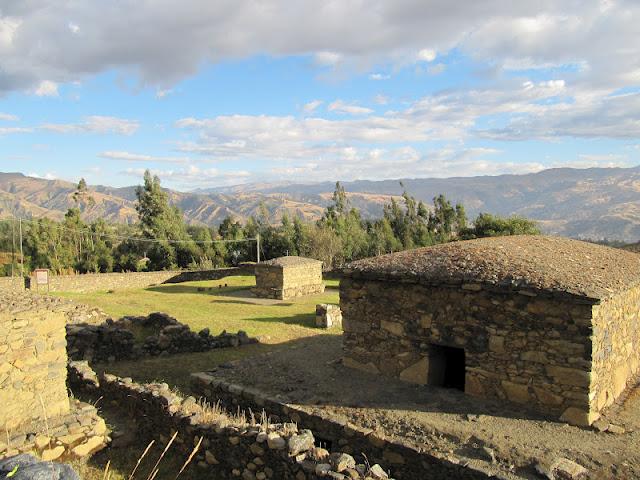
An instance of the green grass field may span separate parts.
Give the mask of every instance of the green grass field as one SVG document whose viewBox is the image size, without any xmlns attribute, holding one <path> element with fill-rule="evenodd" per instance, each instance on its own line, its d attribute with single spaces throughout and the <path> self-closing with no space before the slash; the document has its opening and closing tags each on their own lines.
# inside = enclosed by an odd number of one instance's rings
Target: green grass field
<svg viewBox="0 0 640 480">
<path fill-rule="evenodd" d="M 250 336 L 260 337 L 261 344 L 205 352 L 144 359 L 133 362 L 120 362 L 110 365 L 96 365 L 96 370 L 106 370 L 121 376 L 129 376 L 138 381 L 164 381 L 183 391 L 189 392 L 189 373 L 210 369 L 218 364 L 280 348 L 286 348 L 287 342 L 303 337 L 314 335 L 334 335 L 342 333 L 339 328 L 324 330 L 314 327 L 315 305 L 319 303 L 338 303 L 338 280 L 326 280 L 327 289 L 324 294 L 283 301 L 257 299 L 250 295 L 250 290 L 255 284 L 254 276 L 233 276 L 220 280 L 161 285 L 144 289 L 117 290 L 112 293 L 105 292 L 83 293 L 57 292 L 56 295 L 90 305 L 98 306 L 115 319 L 128 315 L 146 315 L 152 312 L 164 312 L 187 324 L 196 332 L 207 327 L 214 336 L 224 330 L 231 332 L 243 330 Z"/>
</svg>

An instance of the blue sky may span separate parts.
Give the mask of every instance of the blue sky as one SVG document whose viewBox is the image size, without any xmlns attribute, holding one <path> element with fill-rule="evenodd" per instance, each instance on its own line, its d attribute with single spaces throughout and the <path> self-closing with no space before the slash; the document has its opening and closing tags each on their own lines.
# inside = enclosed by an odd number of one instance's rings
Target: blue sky
<svg viewBox="0 0 640 480">
<path fill-rule="evenodd" d="M 532 172 L 551 167 L 630 166 L 640 164 L 640 8 L 636 2 L 608 1 L 515 3 L 498 0 L 462 3 L 454 10 L 444 1 L 288 2 L 280 0 L 219 2 L 158 0 L 154 2 L 34 1 L 8 0 L 0 6 L 0 169 L 45 177 L 120 186 L 138 183 L 146 167 L 158 174 L 165 185 L 183 190 L 253 182 L 342 180 L 483 175 Z"/>
</svg>

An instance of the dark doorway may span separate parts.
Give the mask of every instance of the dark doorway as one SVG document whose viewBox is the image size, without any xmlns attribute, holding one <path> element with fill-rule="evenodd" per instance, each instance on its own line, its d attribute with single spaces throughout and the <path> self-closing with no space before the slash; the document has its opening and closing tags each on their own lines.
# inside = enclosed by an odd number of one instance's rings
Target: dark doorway
<svg viewBox="0 0 640 480">
<path fill-rule="evenodd" d="M 446 388 L 452 388 L 464 391 L 465 387 L 465 353 L 464 349 L 439 345 L 430 345 L 428 381 L 428 385 L 440 386 Z"/>
</svg>

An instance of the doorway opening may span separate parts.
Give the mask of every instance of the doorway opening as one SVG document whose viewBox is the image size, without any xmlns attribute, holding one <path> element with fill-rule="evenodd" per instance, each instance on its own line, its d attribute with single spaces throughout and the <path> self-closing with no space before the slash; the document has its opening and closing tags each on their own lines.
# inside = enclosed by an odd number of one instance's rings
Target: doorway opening
<svg viewBox="0 0 640 480">
<path fill-rule="evenodd" d="M 466 365 L 465 358 L 465 350 L 462 348 L 451 347 L 434 344 L 430 346 L 429 363 L 428 384 L 436 386 L 464 391 L 465 387 L 465 369 Z"/>
</svg>

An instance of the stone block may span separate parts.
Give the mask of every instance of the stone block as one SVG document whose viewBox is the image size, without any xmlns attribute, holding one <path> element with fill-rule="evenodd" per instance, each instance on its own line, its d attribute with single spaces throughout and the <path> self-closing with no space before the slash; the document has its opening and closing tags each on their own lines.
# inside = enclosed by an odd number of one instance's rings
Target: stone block
<svg viewBox="0 0 640 480">
<path fill-rule="evenodd" d="M 590 372 L 582 370 L 552 365 L 547 365 L 546 368 L 547 374 L 555 379 L 559 383 L 564 385 L 584 387 L 589 387 L 591 378 Z"/>
<path fill-rule="evenodd" d="M 527 385 L 519 384 L 507 381 L 502 381 L 501 384 L 502 387 L 509 400 L 516 403 L 527 403 L 530 401 L 530 397 Z"/>
<path fill-rule="evenodd" d="M 429 361 L 428 357 L 423 357 L 422 359 L 410 366 L 400 372 L 400 378 L 405 381 L 412 383 L 423 385 L 427 383 L 428 370 L 429 366 Z"/>
<path fill-rule="evenodd" d="M 387 320 L 382 320 L 380 323 L 382 329 L 396 336 L 401 337 L 404 335 L 404 327 L 401 323 Z"/>
<path fill-rule="evenodd" d="M 342 362 L 344 366 L 366 372 L 376 374 L 380 373 L 378 369 L 374 364 L 370 362 L 365 364 L 358 361 L 350 357 L 344 356 Z"/>
</svg>

